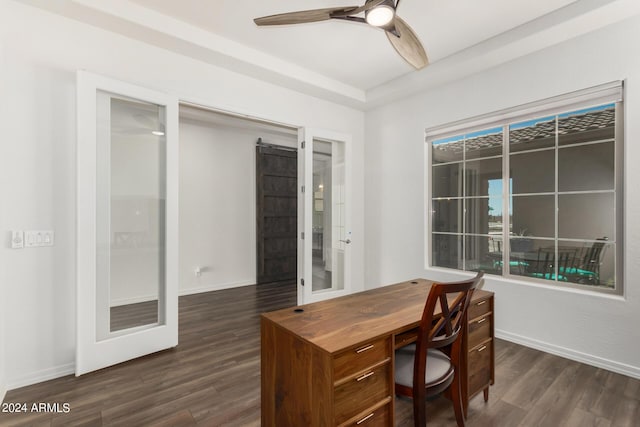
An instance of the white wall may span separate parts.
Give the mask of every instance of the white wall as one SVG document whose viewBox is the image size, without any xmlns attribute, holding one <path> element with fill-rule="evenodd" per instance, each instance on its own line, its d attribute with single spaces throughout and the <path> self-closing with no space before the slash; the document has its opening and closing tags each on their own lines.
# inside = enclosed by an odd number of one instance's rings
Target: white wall
<svg viewBox="0 0 640 427">
<path fill-rule="evenodd" d="M 179 235 L 180 245 L 179 280 L 180 295 L 252 284 L 256 284 L 256 177 L 255 173 L 256 141 L 260 137 L 267 143 L 296 147 L 297 136 L 278 135 L 261 130 L 230 127 L 185 119 L 180 120 L 180 210 Z M 195 268 L 200 268 L 202 272 L 198 277 L 195 273 Z"/>
<path fill-rule="evenodd" d="M 353 283 L 356 288 L 363 286 L 364 263 L 363 216 L 363 113 L 228 71 L 9 0 L 0 0 L 0 41 L 4 46 L 3 93 L 1 98 L 5 131 L 2 135 L 0 181 L 6 183 L 2 196 L 3 217 L 0 229 L 3 233 L 12 229 L 51 229 L 55 231 L 55 247 L 12 250 L 3 245 L 0 253 L 6 269 L 4 282 L 9 283 L 1 297 L 8 302 L 4 315 L 6 322 L 6 358 L 4 370 L 8 387 L 13 388 L 69 373 L 74 369 L 75 347 L 75 148 L 75 71 L 84 69 L 122 80 L 173 93 L 180 98 L 286 123 L 327 129 L 352 134 L 354 142 L 353 182 L 354 186 Z"/>
<path fill-rule="evenodd" d="M 5 364 L 6 353 L 5 344 L 5 318 L 4 314 L 6 311 L 5 302 L 5 298 L 1 298 L 0 301 L 0 404 L 4 400 L 5 394 L 7 390 Z M 5 282 L 4 267 L 3 263 L 0 263 L 0 295 L 5 295 Z"/>
<path fill-rule="evenodd" d="M 0 257 L 0 297 L 0 335 L 0 404 L 3 401 L 6 391 L 5 360 L 6 356 L 5 347 L 5 318 L 4 313 L 6 312 L 5 305 L 6 298 L 4 297 L 6 292 L 5 285 L 6 281 L 5 268 L 5 262 Z M 0 101 L 4 96 L 6 83 L 4 77 L 5 60 L 4 59 L 4 44 L 2 39 L 0 39 Z M 5 129 L 4 125 L 6 120 L 3 120 L 8 112 L 4 103 L 0 102 L 0 134 L 4 134 Z M 10 237 L 5 230 L 0 230 L 0 235 L 2 238 L 0 247 L 7 245 Z M 7 181 L 1 178 L 0 183 L 0 194 L 6 194 L 7 188 Z M 0 224 L 4 223 L 5 203 L 0 204 Z M 0 153 L 4 154 L 4 150 L 0 149 Z"/>
<path fill-rule="evenodd" d="M 6 356 L 5 343 L 5 322 L 4 315 L 0 315 L 0 403 L 2 403 L 4 399 L 7 390 L 5 368 L 5 360 Z M 4 280 L 4 276 L 0 270 L 0 294 L 4 295 L 5 291 Z M 5 299 L 3 298 L 0 302 L 0 312 L 5 314 L 5 305 L 4 303 Z M 1 265 L 0 269 L 2 269 Z"/>
<path fill-rule="evenodd" d="M 640 57 L 633 48 L 640 40 L 640 18 L 636 17 L 618 24 L 527 56 L 468 78 L 371 111 L 366 117 L 365 194 L 367 248 L 365 258 L 367 285 L 386 284 L 418 276 L 444 280 L 460 277 L 450 271 L 425 269 L 424 233 L 425 229 L 424 191 L 429 179 L 425 179 L 424 150 L 424 129 L 619 79 L 626 79 L 625 214 L 627 219 L 625 225 L 625 298 L 614 298 L 492 278 L 485 279 L 485 288 L 496 292 L 496 333 L 505 338 L 640 378 L 640 328 L 640 290 L 635 279 L 640 273 L 640 223 L 633 218 L 640 208 L 640 193 L 631 190 L 640 183 L 640 169 L 634 166 L 640 161 L 640 124 L 636 118 L 640 115 Z"/>
<path fill-rule="evenodd" d="M 4 314 L 6 311 L 6 306 L 5 302 L 6 298 L 2 297 L 0 300 L 0 404 L 3 400 L 7 389 L 6 381 L 5 368 L 6 351 L 5 346 L 5 318 Z M 4 263 L 0 262 L 0 295 L 6 295 L 5 282 Z M 2 62 L 0 57 L 0 59 L 0 65 Z M 4 239 L 5 242 L 7 239 Z"/>
</svg>

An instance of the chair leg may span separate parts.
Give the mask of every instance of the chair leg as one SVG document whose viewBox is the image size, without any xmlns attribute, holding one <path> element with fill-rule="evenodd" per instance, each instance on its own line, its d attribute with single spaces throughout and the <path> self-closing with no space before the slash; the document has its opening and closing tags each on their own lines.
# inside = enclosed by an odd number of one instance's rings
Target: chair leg
<svg viewBox="0 0 640 427">
<path fill-rule="evenodd" d="M 465 427 L 466 409 L 467 408 L 463 407 L 461 390 L 460 383 L 460 379 L 457 371 L 456 371 L 453 382 L 451 385 L 451 399 L 453 404 L 455 415 L 456 420 L 458 427 Z"/>
<path fill-rule="evenodd" d="M 468 415 L 468 401 L 464 400 L 462 403 L 463 409 L 464 418 L 466 419 Z"/>
<path fill-rule="evenodd" d="M 424 392 L 418 393 L 414 392 L 413 399 L 414 425 L 416 427 L 426 427 L 426 397 Z"/>
</svg>

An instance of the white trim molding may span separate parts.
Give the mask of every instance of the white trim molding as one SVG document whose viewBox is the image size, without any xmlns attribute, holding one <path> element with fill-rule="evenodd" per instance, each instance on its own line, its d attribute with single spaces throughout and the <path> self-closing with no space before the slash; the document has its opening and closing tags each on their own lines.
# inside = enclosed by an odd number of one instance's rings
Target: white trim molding
<svg viewBox="0 0 640 427">
<path fill-rule="evenodd" d="M 74 374 L 75 370 L 75 363 L 70 363 L 56 366 L 44 370 L 33 372 L 11 380 L 7 385 L 7 391 L 47 381 L 69 375 Z"/>
<path fill-rule="evenodd" d="M 255 279 L 247 279 L 247 280 L 235 282 L 225 283 L 219 283 L 211 284 L 194 288 L 179 289 L 178 293 L 180 297 L 181 296 L 190 295 L 223 290 L 242 287 L 256 285 Z"/>
<path fill-rule="evenodd" d="M 640 367 L 625 364 L 563 347 L 497 329 L 495 331 L 495 337 L 524 346 L 569 359 L 578 362 L 634 378 L 640 379 Z"/>
</svg>

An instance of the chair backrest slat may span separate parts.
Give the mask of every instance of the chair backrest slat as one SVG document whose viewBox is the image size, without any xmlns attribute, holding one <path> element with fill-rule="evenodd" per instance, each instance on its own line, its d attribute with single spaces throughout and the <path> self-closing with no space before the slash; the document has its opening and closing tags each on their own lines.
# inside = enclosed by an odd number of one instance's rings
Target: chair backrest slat
<svg viewBox="0 0 640 427">
<path fill-rule="evenodd" d="M 473 291 L 481 280 L 484 273 L 480 271 L 474 278 L 464 281 L 449 283 L 434 283 L 427 298 L 419 329 L 414 364 L 414 388 L 424 387 L 424 383 L 426 363 L 426 356 L 428 348 L 440 348 L 454 344 L 459 339 L 464 319 Z M 438 305 L 441 313 L 435 313 Z"/>
</svg>

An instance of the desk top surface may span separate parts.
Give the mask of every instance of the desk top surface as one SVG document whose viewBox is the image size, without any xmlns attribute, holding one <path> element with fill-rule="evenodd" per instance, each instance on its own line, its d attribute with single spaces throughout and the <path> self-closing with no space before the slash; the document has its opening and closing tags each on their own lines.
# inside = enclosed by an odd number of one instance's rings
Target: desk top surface
<svg viewBox="0 0 640 427">
<path fill-rule="evenodd" d="M 414 280 L 377 288 L 315 303 L 283 309 L 261 315 L 265 319 L 271 321 L 288 330 L 294 334 L 330 353 L 335 353 L 381 336 L 408 330 L 419 325 L 425 303 L 433 282 L 425 279 L 414 279 Z M 492 293 L 476 289 L 471 301 L 486 298 Z M 297 313 L 295 309 L 303 309 Z"/>
</svg>

